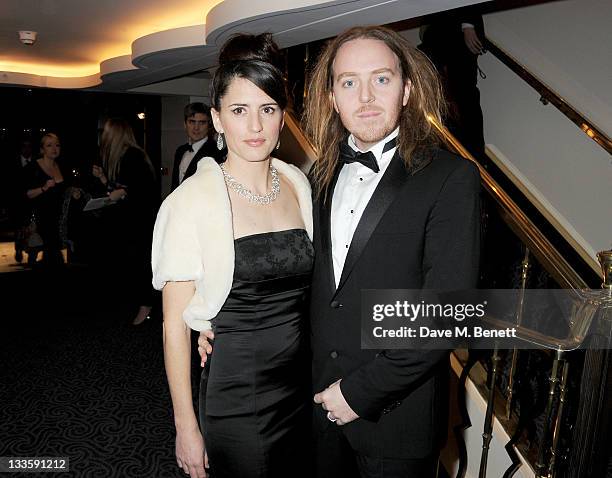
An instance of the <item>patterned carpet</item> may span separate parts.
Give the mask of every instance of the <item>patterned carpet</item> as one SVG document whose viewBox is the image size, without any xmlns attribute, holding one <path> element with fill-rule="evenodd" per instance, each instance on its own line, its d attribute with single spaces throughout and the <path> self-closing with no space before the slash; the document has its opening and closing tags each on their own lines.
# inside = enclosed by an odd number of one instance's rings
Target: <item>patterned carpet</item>
<svg viewBox="0 0 612 478">
<path fill-rule="evenodd" d="M 160 317 L 154 317 L 137 328 L 129 324 L 133 310 L 107 285 L 113 282 L 94 275 L 85 269 L 65 269 L 57 271 L 38 270 L 0 274 L 0 285 L 5 303 L 1 316 L 0 361 L 0 456 L 64 456 L 70 458 L 70 472 L 57 476 L 96 477 L 163 477 L 186 476 L 179 472 L 174 459 L 174 434 L 170 400 L 163 367 Z"/>
</svg>

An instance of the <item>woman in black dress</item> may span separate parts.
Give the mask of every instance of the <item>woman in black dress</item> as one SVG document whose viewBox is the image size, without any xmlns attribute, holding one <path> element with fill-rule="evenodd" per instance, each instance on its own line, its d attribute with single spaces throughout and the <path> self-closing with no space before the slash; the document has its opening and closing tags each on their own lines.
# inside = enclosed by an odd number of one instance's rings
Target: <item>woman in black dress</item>
<svg viewBox="0 0 612 478">
<path fill-rule="evenodd" d="M 130 294 L 139 307 L 137 314 L 133 321 L 134 326 L 142 323 L 148 316 L 151 310 L 153 299 L 153 290 L 151 286 L 151 241 L 153 227 L 159 204 L 159 190 L 153 166 L 145 151 L 137 144 L 131 127 L 128 122 L 120 118 L 112 118 L 105 121 L 101 142 L 102 167 L 94 165 L 93 174 L 108 191 L 108 196 L 116 203 L 105 208 L 103 218 L 107 251 L 112 256 L 110 261 L 119 265 L 123 276 L 127 279 Z"/>
<path fill-rule="evenodd" d="M 163 290 L 165 364 L 173 403 L 176 431 L 176 456 L 179 466 L 193 477 L 203 477 L 209 464 L 212 477 L 290 477 L 306 475 L 309 437 L 309 362 L 305 345 L 307 321 L 304 308 L 313 263 L 311 194 L 307 179 L 297 168 L 270 157 L 278 144 L 287 98 L 281 70 L 277 67 L 278 50 L 270 35 L 242 35 L 232 38 L 222 49 L 219 68 L 214 76 L 212 94 L 214 127 L 220 135 L 219 150 L 227 143 L 227 160 L 219 166 L 211 157 L 200 160 L 196 174 L 184 181 L 163 203 L 156 222 L 153 247 L 154 287 Z M 216 334 L 214 352 L 203 373 L 200 388 L 200 425 L 193 410 L 190 377 L 190 329 L 205 330 L 212 327 Z"/>
<path fill-rule="evenodd" d="M 52 133 L 47 133 L 41 138 L 40 149 L 42 157 L 28 165 L 24 171 L 24 177 L 26 188 L 26 195 L 29 200 L 29 205 L 35 220 L 37 231 L 43 240 L 43 263 L 51 265 L 64 263 L 61 251 L 64 245 L 60 235 L 60 223 L 62 219 L 62 207 L 68 186 L 66 179 L 70 177 L 62 168 L 58 159 L 61 151 L 59 137 Z M 29 255 L 28 263 L 36 262 L 36 252 Z"/>
</svg>

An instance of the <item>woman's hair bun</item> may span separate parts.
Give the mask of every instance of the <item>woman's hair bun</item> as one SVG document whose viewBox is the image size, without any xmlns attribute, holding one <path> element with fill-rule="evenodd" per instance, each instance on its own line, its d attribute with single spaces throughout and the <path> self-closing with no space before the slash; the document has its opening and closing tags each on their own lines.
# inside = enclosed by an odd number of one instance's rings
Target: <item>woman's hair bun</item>
<svg viewBox="0 0 612 478">
<path fill-rule="evenodd" d="M 283 71 L 284 67 L 283 57 L 278 47 L 269 32 L 256 35 L 248 34 L 237 34 L 228 39 L 221 49 L 219 57 L 219 65 L 222 66 L 233 62 L 257 60 L 268 63 Z"/>
<path fill-rule="evenodd" d="M 239 34 L 232 37 L 225 43 L 221 49 L 219 57 L 219 67 L 215 72 L 211 85 L 210 94 L 212 105 L 219 112 L 221 108 L 221 100 L 226 94 L 230 85 L 234 78 L 240 78 L 248 80 L 264 92 L 277 103 L 282 110 L 286 108 L 288 100 L 283 72 L 284 68 L 284 58 L 269 32 L 257 35 L 247 34 Z"/>
</svg>

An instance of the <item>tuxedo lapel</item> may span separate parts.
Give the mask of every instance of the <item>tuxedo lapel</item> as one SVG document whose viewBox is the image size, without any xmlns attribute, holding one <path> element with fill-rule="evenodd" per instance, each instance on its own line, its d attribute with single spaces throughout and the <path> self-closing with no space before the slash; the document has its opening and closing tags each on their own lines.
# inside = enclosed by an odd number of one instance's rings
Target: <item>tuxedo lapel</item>
<svg viewBox="0 0 612 478">
<path fill-rule="evenodd" d="M 181 161 L 185 152 L 189 147 L 189 143 L 185 143 L 177 148 L 174 159 L 174 163 L 172 173 L 172 190 L 179 186 L 179 170 Z"/>
<path fill-rule="evenodd" d="M 203 157 L 207 156 L 207 151 L 206 147 L 208 143 L 208 141 L 202 145 L 195 154 L 190 163 L 187 169 L 185 174 L 185 178 L 192 176 L 196 172 L 198 163 Z"/>
<path fill-rule="evenodd" d="M 408 176 L 404 163 L 397 150 L 388 167 L 367 205 L 354 233 L 336 292 L 341 289 L 352 271 L 357 261 L 382 217 L 395 198 L 398 192 L 404 184 Z"/>
<path fill-rule="evenodd" d="M 331 212 L 333 193 L 342 166 L 336 168 L 330 185 L 324 199 L 322 196 L 319 200 L 319 222 L 321 245 L 321 252 L 324 256 L 324 263 L 328 272 L 327 275 L 332 294 L 336 291 L 335 282 L 333 262 L 331 242 Z"/>
</svg>

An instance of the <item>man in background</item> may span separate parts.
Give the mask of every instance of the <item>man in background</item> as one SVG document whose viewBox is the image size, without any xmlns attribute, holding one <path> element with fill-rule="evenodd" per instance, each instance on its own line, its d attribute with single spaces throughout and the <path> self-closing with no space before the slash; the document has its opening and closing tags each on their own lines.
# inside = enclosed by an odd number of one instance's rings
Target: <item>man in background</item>
<svg viewBox="0 0 612 478">
<path fill-rule="evenodd" d="M 33 154 L 32 143 L 29 138 L 24 138 L 20 145 L 19 157 L 14 161 L 12 170 L 10 175 L 11 179 L 10 191 L 11 213 L 12 219 L 15 229 L 15 260 L 20 263 L 23 261 L 23 252 L 27 249 L 26 238 L 26 231 L 27 221 L 29 214 L 28 202 L 23 187 L 23 170 L 33 161 Z M 36 254 L 32 251 L 32 260 L 35 261 Z"/>
<path fill-rule="evenodd" d="M 197 169 L 197 164 L 200 159 L 204 157 L 212 157 L 219 162 L 224 155 L 223 151 L 218 150 L 215 143 L 212 139 L 210 108 L 203 103 L 199 102 L 195 102 L 187 105 L 184 110 L 184 122 L 185 128 L 189 141 L 176 149 L 172 175 L 172 191 L 187 178 L 194 174 Z"/>
<path fill-rule="evenodd" d="M 421 29 L 422 44 L 418 46 L 433 62 L 442 78 L 445 96 L 449 106 L 449 113 L 445 121 L 448 128 L 471 154 L 479 158 L 484 157 L 483 116 L 480 104 L 480 94 L 477 86 L 479 71 L 484 78 L 478 67 L 478 56 L 485 53 L 484 45 L 485 37 L 483 20 L 477 7 L 467 7 L 434 15 L 430 23 Z"/>
</svg>

